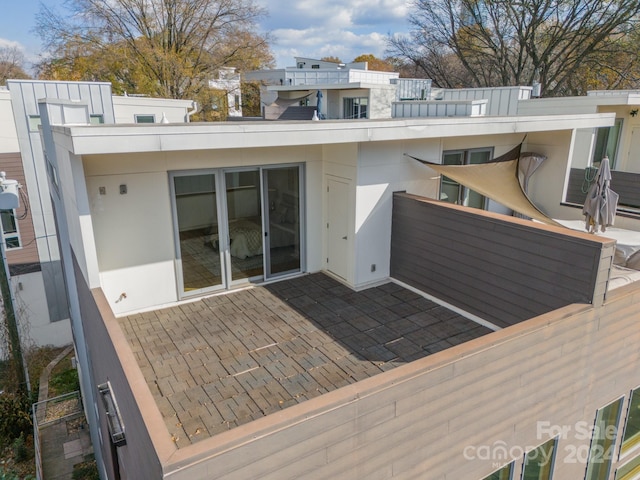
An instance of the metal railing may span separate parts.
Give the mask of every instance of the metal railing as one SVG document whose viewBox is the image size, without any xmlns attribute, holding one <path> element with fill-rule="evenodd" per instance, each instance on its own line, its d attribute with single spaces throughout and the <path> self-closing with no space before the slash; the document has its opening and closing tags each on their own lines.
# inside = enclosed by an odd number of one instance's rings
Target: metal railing
<svg viewBox="0 0 640 480">
<path fill-rule="evenodd" d="M 84 414 L 80 391 L 76 391 L 67 394 L 34 403 L 32 406 L 33 418 L 36 477 L 39 480 L 43 479 L 41 435 L 43 429 L 51 425 L 76 418 Z"/>
</svg>

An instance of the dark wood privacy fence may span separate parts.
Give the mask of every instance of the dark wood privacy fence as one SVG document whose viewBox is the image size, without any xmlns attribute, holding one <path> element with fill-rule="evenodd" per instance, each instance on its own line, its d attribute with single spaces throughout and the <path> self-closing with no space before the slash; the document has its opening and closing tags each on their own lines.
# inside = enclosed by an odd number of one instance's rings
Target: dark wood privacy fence
<svg viewBox="0 0 640 480">
<path fill-rule="evenodd" d="M 391 250 L 391 277 L 502 327 L 513 324 L 573 303 L 601 303 L 605 293 L 615 245 L 614 241 L 558 227 L 549 227 L 528 221 L 436 201 L 402 193 L 395 193 L 393 201 L 393 216 Z"/>
<path fill-rule="evenodd" d="M 619 207 L 625 207 L 640 208 L 640 174 L 612 170 L 611 189 L 619 194 Z M 589 184 L 585 177 L 585 169 L 581 169 L 571 168 L 565 201 L 569 203 L 579 204 L 583 204 L 588 190 Z"/>
</svg>

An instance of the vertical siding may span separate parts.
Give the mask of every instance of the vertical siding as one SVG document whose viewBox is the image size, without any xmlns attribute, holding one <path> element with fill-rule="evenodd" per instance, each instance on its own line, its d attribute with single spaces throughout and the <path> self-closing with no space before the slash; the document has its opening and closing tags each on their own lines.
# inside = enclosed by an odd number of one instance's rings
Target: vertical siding
<svg viewBox="0 0 640 480">
<path fill-rule="evenodd" d="M 640 174 L 636 173 L 617 171 L 612 171 L 611 189 L 619 195 L 619 206 L 627 206 L 640 208 Z M 589 185 L 585 178 L 585 169 L 571 168 L 567 188 L 566 201 L 570 203 L 583 204 L 585 200 Z"/>
<path fill-rule="evenodd" d="M 20 205 L 16 212 L 16 216 L 20 217 L 26 212 L 25 218 L 18 218 L 17 222 L 20 236 L 21 248 L 8 250 L 6 253 L 8 264 L 11 270 L 21 271 L 20 266 L 32 266 L 39 263 L 39 259 L 32 217 L 32 211 L 28 202 L 29 194 L 22 164 L 22 159 L 19 153 L 9 153 L 7 154 L 0 154 L 0 170 L 5 171 L 8 179 L 17 180 L 20 185 L 25 196 L 20 198 Z"/>
<path fill-rule="evenodd" d="M 391 255 L 391 276 L 421 290 L 500 326 L 506 326 L 553 310 L 572 303 L 589 303 L 601 301 L 604 291 L 596 288 L 598 280 L 606 282 L 612 259 L 613 248 L 602 248 L 614 242 L 597 238 L 590 240 L 583 235 L 570 233 L 567 229 L 567 235 L 536 226 L 533 222 L 512 221 L 507 217 L 500 218 L 478 210 L 462 209 L 404 194 L 396 194 L 394 198 Z M 601 267 L 605 269 L 605 277 L 600 273 Z"/>
</svg>

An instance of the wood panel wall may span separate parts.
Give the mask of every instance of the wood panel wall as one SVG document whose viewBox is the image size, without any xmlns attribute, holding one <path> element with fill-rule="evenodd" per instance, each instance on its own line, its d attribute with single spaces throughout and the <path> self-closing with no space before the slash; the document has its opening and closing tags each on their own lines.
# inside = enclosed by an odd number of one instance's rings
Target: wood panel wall
<svg viewBox="0 0 640 480">
<path fill-rule="evenodd" d="M 17 275 L 21 273 L 28 273 L 39 270 L 39 258 L 31 212 L 30 204 L 28 203 L 29 193 L 27 187 L 20 153 L 0 153 L 0 170 L 5 171 L 8 179 L 17 180 L 22 186 L 22 190 L 25 196 L 20 198 L 20 205 L 15 214 L 19 217 L 26 213 L 25 218 L 18 218 L 18 226 L 22 248 L 11 249 L 6 252 L 8 264 L 12 275 Z M 34 270 L 34 265 L 38 267 Z M 25 197 L 28 199 L 25 203 Z"/>
<path fill-rule="evenodd" d="M 614 242 L 579 232 L 548 227 L 522 220 L 426 199 L 406 194 L 394 194 L 391 251 L 391 276 L 411 286 L 502 327 L 513 324 L 573 303 L 599 303 L 604 296 L 614 249 Z"/>
<path fill-rule="evenodd" d="M 612 170 L 611 189 L 619 195 L 619 206 L 626 206 L 636 208 L 640 208 L 640 174 L 636 173 L 618 171 Z M 585 169 L 572 168 L 570 171 L 566 197 L 566 202 L 580 205 L 584 203 L 589 184 L 585 179 Z"/>
</svg>

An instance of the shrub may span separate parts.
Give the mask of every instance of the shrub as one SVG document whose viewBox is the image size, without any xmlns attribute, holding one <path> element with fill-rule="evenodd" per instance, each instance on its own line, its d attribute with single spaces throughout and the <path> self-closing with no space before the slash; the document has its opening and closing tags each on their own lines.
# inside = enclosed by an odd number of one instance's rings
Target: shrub
<svg viewBox="0 0 640 480">
<path fill-rule="evenodd" d="M 30 414 L 30 408 L 28 400 L 26 396 L 22 395 L 3 393 L 5 394 L 0 394 L 0 442 L 4 441 L 10 443 L 19 438 L 22 434 L 27 435 L 31 433 L 32 429 L 32 422 Z"/>
<path fill-rule="evenodd" d="M 80 463 L 73 466 L 72 480 L 100 480 L 100 478 L 97 467 L 96 461 L 92 458 Z"/>
<path fill-rule="evenodd" d="M 22 462 L 28 459 L 28 450 L 26 446 L 25 437 L 24 432 L 22 432 L 19 437 L 14 440 L 12 446 L 14 458 L 15 462 Z"/>
<path fill-rule="evenodd" d="M 19 474 L 12 470 L 7 470 L 2 466 L 0 464 L 0 480 L 35 480 L 35 477 L 32 475 L 28 475 L 22 478 Z"/>
</svg>

